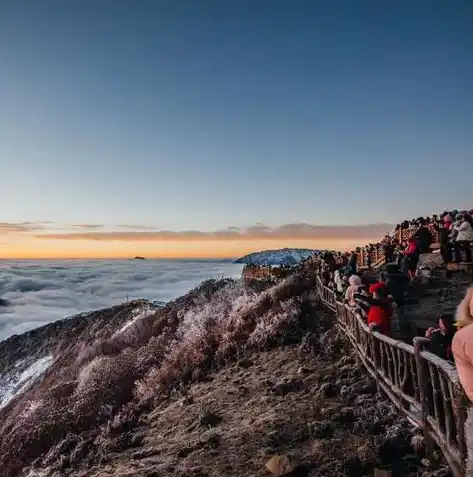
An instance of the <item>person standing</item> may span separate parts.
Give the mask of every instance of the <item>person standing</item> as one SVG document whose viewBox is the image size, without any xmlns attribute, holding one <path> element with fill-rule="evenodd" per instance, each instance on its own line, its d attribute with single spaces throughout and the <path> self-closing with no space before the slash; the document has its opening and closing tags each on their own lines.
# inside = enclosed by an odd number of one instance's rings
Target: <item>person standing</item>
<svg viewBox="0 0 473 477">
<path fill-rule="evenodd" d="M 440 252 L 445 264 L 451 263 L 452 259 L 452 246 L 450 240 L 450 236 L 452 223 L 448 219 L 444 218 L 443 223 L 439 225 L 438 229 L 438 233 L 440 248 Z"/>
<path fill-rule="evenodd" d="M 424 253 L 428 253 L 430 250 L 430 246 L 432 242 L 432 235 L 425 222 L 423 218 L 419 218 L 419 223 L 420 227 L 416 231 L 415 235 L 418 245 L 420 254 Z"/>
<path fill-rule="evenodd" d="M 408 242 L 407 248 L 404 252 L 403 271 L 408 274 L 411 279 L 415 277 L 417 266 L 419 259 L 419 249 L 416 242 L 416 238 L 413 236 L 411 236 Z"/>
<path fill-rule="evenodd" d="M 394 247 L 391 242 L 389 236 L 386 236 L 382 244 L 382 251 L 385 261 L 386 264 L 391 263 L 393 260 Z"/>
<path fill-rule="evenodd" d="M 459 214 L 457 221 L 453 228 L 457 233 L 455 241 L 455 261 L 460 263 L 461 259 L 461 250 L 465 251 L 466 262 L 471 262 L 472 258 L 470 244 L 473 240 L 473 229 L 469 222 L 465 218 L 464 214 Z"/>
<path fill-rule="evenodd" d="M 351 274 L 355 275 L 357 272 L 357 254 L 353 251 L 351 251 L 348 263 L 348 267 L 351 273 Z"/>
</svg>

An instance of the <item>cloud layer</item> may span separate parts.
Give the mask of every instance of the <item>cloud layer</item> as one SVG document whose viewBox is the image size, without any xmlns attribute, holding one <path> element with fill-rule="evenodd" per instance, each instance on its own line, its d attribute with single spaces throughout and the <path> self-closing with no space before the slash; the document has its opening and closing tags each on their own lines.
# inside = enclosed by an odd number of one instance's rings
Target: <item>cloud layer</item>
<svg viewBox="0 0 473 477">
<path fill-rule="evenodd" d="M 3 235 L 13 233 L 26 233 L 45 229 L 46 223 L 26 222 L 0 222 L 0 235 Z"/>
<path fill-rule="evenodd" d="M 235 277 L 241 276 L 242 265 L 219 261 L 189 261 L 183 262 L 127 261 L 115 262 L 79 261 L 72 266 L 60 261 L 46 263 L 31 261 L 20 263 L 11 263 L 9 267 L 4 268 L 0 283 L 2 291 L 2 298 L 8 300 L 9 306 L 0 308 L 0 341 L 13 334 L 23 332 L 49 322 L 82 312 L 89 311 L 122 303 L 128 299 L 146 298 L 152 300 L 167 301 L 182 295 L 205 279 L 224 276 Z"/>
<path fill-rule="evenodd" d="M 81 240 L 104 241 L 199 241 L 228 240 L 232 241 L 245 240 L 297 239 L 359 239 L 380 237 L 391 230 L 393 226 L 389 224 L 372 224 L 356 226 L 321 226 L 301 223 L 283 225 L 278 227 L 270 227 L 260 224 L 245 228 L 230 227 L 226 229 L 211 232 L 197 231 L 142 230 L 130 231 L 90 231 L 59 233 L 47 233 L 35 234 L 36 238 L 44 240 Z M 96 228 L 80 226 L 85 229 Z"/>
</svg>

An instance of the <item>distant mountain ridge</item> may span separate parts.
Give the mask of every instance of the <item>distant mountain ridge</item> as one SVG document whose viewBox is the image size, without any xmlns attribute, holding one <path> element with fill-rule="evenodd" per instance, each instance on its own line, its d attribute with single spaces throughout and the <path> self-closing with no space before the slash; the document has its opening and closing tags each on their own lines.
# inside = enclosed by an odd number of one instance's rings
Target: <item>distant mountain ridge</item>
<svg viewBox="0 0 473 477">
<path fill-rule="evenodd" d="M 313 255 L 317 255 L 324 252 L 321 250 L 315 249 L 293 248 L 282 248 L 284 249 L 272 250 L 267 250 L 248 254 L 234 261 L 234 263 L 259 265 L 264 266 L 275 266 L 287 264 L 288 265 L 294 265 L 308 258 Z"/>
</svg>

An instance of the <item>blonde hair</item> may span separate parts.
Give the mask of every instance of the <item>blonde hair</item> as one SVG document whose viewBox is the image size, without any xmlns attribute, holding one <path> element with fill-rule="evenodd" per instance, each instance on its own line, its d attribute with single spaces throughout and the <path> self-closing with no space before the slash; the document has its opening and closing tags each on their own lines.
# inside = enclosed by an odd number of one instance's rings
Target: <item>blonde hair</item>
<svg viewBox="0 0 473 477">
<path fill-rule="evenodd" d="M 455 318 L 456 318 L 455 327 L 461 328 L 470 324 L 473 324 L 473 318 L 472 314 L 473 308 L 473 286 L 470 286 L 467 290 L 465 296 L 458 306 L 457 306 Z"/>
</svg>

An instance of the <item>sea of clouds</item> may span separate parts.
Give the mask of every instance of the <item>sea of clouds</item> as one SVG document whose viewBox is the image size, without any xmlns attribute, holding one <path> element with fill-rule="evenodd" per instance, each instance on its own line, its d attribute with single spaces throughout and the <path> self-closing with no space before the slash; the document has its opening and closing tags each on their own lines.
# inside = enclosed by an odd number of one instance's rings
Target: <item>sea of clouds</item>
<svg viewBox="0 0 473 477">
<path fill-rule="evenodd" d="M 0 306 L 0 340 L 56 320 L 79 313 L 119 304 L 129 300 L 143 298 L 153 301 L 166 302 L 185 293 L 207 278 L 240 277 L 243 266 L 226 261 L 141 260 L 105 261 L 93 260 L 70 260 L 66 261 L 0 261 L 0 298 L 7 301 L 6 306 Z"/>
</svg>

